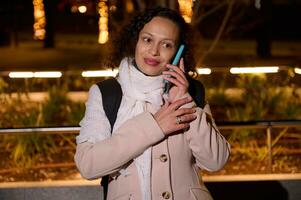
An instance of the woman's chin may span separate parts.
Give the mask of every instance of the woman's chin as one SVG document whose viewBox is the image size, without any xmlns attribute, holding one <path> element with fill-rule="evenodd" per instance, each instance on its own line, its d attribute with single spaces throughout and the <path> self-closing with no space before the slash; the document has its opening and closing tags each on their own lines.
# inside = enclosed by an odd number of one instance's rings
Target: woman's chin
<svg viewBox="0 0 301 200">
<path fill-rule="evenodd" d="M 148 76 L 157 76 L 162 74 L 162 71 L 151 69 L 140 69 L 140 71 L 144 74 Z"/>
<path fill-rule="evenodd" d="M 145 72 L 144 74 L 148 76 L 158 76 L 162 74 L 161 70 L 160 72 L 155 71 L 157 72 L 152 72 L 154 71 L 150 72 Z"/>
</svg>

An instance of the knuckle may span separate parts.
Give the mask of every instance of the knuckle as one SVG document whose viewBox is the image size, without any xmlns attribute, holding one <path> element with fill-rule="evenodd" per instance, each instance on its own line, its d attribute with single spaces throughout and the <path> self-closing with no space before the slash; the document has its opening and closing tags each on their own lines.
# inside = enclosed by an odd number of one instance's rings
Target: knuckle
<svg viewBox="0 0 301 200">
<path fill-rule="evenodd" d="M 183 100 L 183 99 L 180 99 L 176 101 L 175 104 L 179 104 L 184 101 Z"/>
<path fill-rule="evenodd" d="M 176 114 L 181 115 L 185 113 L 186 112 L 182 109 L 179 109 L 179 112 Z"/>
<path fill-rule="evenodd" d="M 180 109 L 182 114 L 188 113 L 186 112 L 188 111 L 184 108 L 182 108 Z"/>
<path fill-rule="evenodd" d="M 189 126 L 188 123 L 184 123 L 186 124 L 183 124 L 182 129 L 184 129 L 188 127 Z"/>
<path fill-rule="evenodd" d="M 185 113 L 191 113 L 191 110 L 188 108 L 186 108 L 185 111 Z"/>
</svg>

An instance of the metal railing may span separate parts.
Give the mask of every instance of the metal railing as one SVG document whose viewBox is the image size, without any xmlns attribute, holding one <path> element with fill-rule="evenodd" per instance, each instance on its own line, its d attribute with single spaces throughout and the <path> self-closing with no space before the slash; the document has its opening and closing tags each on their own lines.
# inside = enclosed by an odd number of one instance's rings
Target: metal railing
<svg viewBox="0 0 301 200">
<path fill-rule="evenodd" d="M 220 130 L 245 129 L 266 129 L 267 144 L 268 152 L 268 169 L 271 174 L 272 170 L 272 128 L 296 127 L 301 127 L 301 120 L 292 120 L 288 121 L 259 121 L 239 122 L 233 122 L 217 123 L 218 127 Z"/>
<path fill-rule="evenodd" d="M 217 125 L 220 130 L 246 129 L 266 129 L 267 142 L 268 154 L 268 166 L 269 172 L 272 172 L 272 128 L 297 127 L 301 127 L 301 120 L 291 120 L 289 121 L 260 121 L 238 122 L 217 122 Z M 0 128 L 0 134 L 30 134 L 34 133 L 43 134 L 78 134 L 81 127 L 33 127 L 31 128 Z"/>
</svg>

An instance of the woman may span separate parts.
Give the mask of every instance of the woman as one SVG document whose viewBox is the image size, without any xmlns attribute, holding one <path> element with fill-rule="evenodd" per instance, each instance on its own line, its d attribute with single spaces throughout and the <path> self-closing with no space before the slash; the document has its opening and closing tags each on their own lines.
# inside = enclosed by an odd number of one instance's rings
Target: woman
<svg viewBox="0 0 301 200">
<path fill-rule="evenodd" d="M 94 85 L 90 88 L 84 119 L 80 122 L 81 128 L 80 134 L 77 138 L 77 147 L 75 157 L 76 164 L 83 177 L 90 179 L 97 179 L 109 174 L 110 179 L 107 199 L 137 199 L 141 200 L 172 199 L 176 200 L 203 199 L 211 199 L 211 196 L 199 176 L 199 170 L 204 169 L 210 171 L 215 171 L 221 169 L 228 159 L 230 146 L 215 126 L 208 104 L 203 108 L 197 107 L 188 92 L 189 83 L 184 73 L 193 69 L 193 58 L 190 53 L 187 35 L 187 26 L 181 16 L 175 11 L 165 8 L 154 8 L 146 11 L 135 18 L 121 33 L 117 43 L 114 63 L 119 62 L 119 72 L 117 79 L 121 86 L 123 94 L 117 118 L 111 135 L 110 124 L 103 110 L 101 91 Z M 178 67 L 169 64 L 180 44 L 185 44 L 187 49 Z M 170 81 L 173 85 L 168 94 L 168 99 L 163 100 L 163 79 Z"/>
</svg>

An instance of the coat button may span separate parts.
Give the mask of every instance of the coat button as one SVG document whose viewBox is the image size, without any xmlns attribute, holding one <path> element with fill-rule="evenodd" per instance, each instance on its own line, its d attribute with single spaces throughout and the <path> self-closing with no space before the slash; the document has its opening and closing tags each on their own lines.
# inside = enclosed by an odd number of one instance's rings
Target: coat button
<svg viewBox="0 0 301 200">
<path fill-rule="evenodd" d="M 160 161 L 162 162 L 166 162 L 168 159 L 166 155 L 167 154 L 162 154 L 160 157 Z"/>
<path fill-rule="evenodd" d="M 169 199 L 171 196 L 170 192 L 166 191 L 162 193 L 162 197 L 165 199 Z"/>
</svg>

